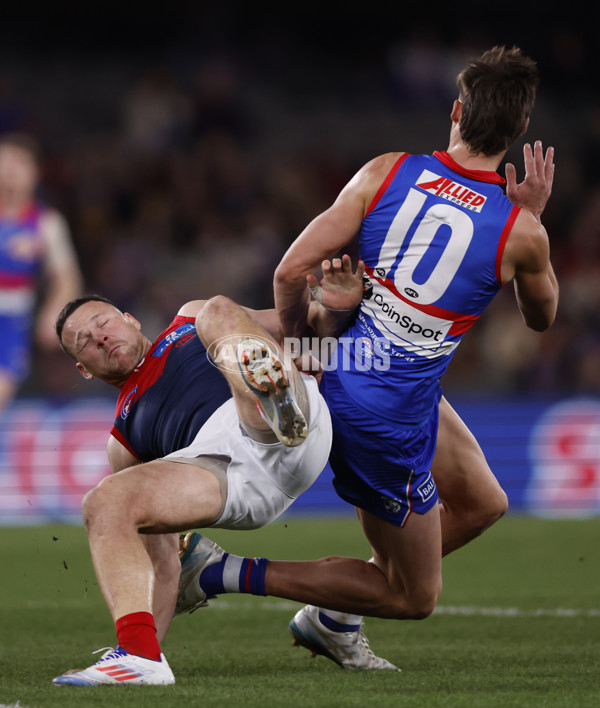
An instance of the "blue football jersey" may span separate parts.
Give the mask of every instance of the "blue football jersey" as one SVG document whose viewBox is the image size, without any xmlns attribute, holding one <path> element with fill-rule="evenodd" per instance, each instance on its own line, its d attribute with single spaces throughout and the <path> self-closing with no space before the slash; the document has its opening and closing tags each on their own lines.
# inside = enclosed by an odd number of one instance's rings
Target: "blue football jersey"
<svg viewBox="0 0 600 708">
<path fill-rule="evenodd" d="M 401 155 L 369 207 L 360 232 L 359 251 L 372 285 L 371 293 L 363 301 L 354 323 L 341 338 L 337 353 L 337 375 L 348 393 L 360 406 L 380 417 L 413 426 L 425 421 L 441 395 L 440 379 L 465 332 L 471 327 L 501 287 L 500 266 L 505 243 L 519 211 L 506 197 L 502 188 L 504 181 L 497 173 L 463 169 L 444 151 L 430 155 Z"/>
<path fill-rule="evenodd" d="M 30 331 L 32 326 L 35 307 L 37 280 L 43 265 L 45 254 L 45 244 L 40 224 L 46 208 L 35 201 L 26 207 L 20 215 L 13 217 L 0 216 L 0 368 L 8 375 L 18 382 L 28 374 L 30 355 Z"/>
</svg>

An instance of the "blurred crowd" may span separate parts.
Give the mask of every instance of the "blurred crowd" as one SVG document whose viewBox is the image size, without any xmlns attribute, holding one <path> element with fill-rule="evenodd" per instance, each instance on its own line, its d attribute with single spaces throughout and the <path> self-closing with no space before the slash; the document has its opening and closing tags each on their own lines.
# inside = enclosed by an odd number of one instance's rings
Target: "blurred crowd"
<svg viewBox="0 0 600 708">
<path fill-rule="evenodd" d="M 133 58 L 71 61 L 21 62 L 0 71 L 0 132 L 28 131 L 42 146 L 42 197 L 67 217 L 85 278 L 85 291 L 101 293 L 141 320 L 149 337 L 157 334 L 185 301 L 223 293 L 250 307 L 272 307 L 272 275 L 281 255 L 306 224 L 333 201 L 340 189 L 366 160 L 387 151 L 429 152 L 447 147 L 450 107 L 455 94 L 454 78 L 466 59 L 487 48 L 486 36 L 468 37 L 451 45 L 424 28 L 388 47 L 383 60 L 351 67 L 316 56 L 286 54 L 280 43 L 253 58 L 230 49 L 205 53 L 183 52 L 153 63 Z M 557 36 L 542 67 L 542 85 L 526 140 L 540 139 L 556 148 L 555 189 L 544 216 L 561 290 L 558 320 L 550 331 L 539 335 L 523 327 L 509 285 L 464 340 L 444 381 L 447 390 L 549 393 L 600 393 L 600 182 L 595 172 L 600 146 L 600 98 L 582 83 L 560 81 L 584 61 L 574 38 Z M 23 389 L 24 394 L 76 395 L 96 390 L 82 383 L 64 354 L 37 356 L 35 369 Z M 508 155 L 523 178 L 522 141 Z"/>
</svg>

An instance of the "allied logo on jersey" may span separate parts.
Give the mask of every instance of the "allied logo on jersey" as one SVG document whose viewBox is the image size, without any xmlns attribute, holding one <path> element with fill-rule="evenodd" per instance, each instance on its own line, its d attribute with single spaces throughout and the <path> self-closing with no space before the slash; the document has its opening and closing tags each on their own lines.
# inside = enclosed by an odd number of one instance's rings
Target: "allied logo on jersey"
<svg viewBox="0 0 600 708">
<path fill-rule="evenodd" d="M 485 204 L 487 197 L 453 180 L 436 174 L 428 170 L 424 170 L 416 182 L 416 186 L 425 191 L 438 196 L 471 211 L 480 212 Z"/>
<path fill-rule="evenodd" d="M 123 420 L 127 418 L 137 398 L 137 385 L 130 392 L 127 396 L 123 404 L 120 415 Z"/>
</svg>

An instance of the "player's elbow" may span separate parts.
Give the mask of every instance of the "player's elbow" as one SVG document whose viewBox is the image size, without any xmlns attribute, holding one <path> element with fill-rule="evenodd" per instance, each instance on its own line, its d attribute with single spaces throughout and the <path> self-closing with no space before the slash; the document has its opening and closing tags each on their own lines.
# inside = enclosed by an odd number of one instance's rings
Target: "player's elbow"
<svg viewBox="0 0 600 708">
<path fill-rule="evenodd" d="M 549 329 L 553 322 L 553 320 L 538 318 L 527 318 L 526 316 L 525 321 L 527 327 L 537 332 L 543 332 Z"/>
<path fill-rule="evenodd" d="M 306 276 L 311 270 L 303 267 L 301 263 L 293 261 L 293 259 L 284 257 L 284 258 L 275 270 L 274 279 L 275 286 L 293 285 L 299 282 L 304 282 Z"/>
<path fill-rule="evenodd" d="M 550 328 L 554 322 L 557 314 L 558 298 L 557 295 L 535 303 L 528 307 L 521 305 L 521 310 L 524 321 L 527 327 L 535 331 L 542 332 Z"/>
<path fill-rule="evenodd" d="M 524 320 L 528 328 L 538 332 L 544 332 L 550 328 L 554 322 L 556 317 L 556 307 L 550 303 L 549 305 L 539 311 L 530 313 L 524 312 L 523 314 Z"/>
</svg>

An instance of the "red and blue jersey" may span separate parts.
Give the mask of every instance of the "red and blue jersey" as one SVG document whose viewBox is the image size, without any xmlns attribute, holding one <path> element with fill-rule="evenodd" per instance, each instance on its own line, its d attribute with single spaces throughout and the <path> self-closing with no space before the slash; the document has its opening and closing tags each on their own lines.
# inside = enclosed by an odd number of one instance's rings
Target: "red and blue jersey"
<svg viewBox="0 0 600 708">
<path fill-rule="evenodd" d="M 189 445 L 209 417 L 232 395 L 226 380 L 208 356 L 206 349 L 197 335 L 193 318 L 177 316 L 169 326 L 157 338 L 146 356 L 123 385 L 116 405 L 115 418 L 111 434 L 135 456 L 142 461 L 157 459 Z"/>
<path fill-rule="evenodd" d="M 506 197 L 502 188 L 504 181 L 496 172 L 467 170 L 459 165 L 444 151 L 430 155 L 401 155 L 369 207 L 360 231 L 359 252 L 373 287 L 370 296 L 363 300 L 355 322 L 342 337 L 338 354 L 337 374 L 348 393 L 361 407 L 383 418 L 411 425 L 419 425 L 427 419 L 441 395 L 440 380 L 465 332 L 471 327 L 502 286 L 500 268 L 505 243 L 519 211 Z"/>
<path fill-rule="evenodd" d="M 41 219 L 45 212 L 44 207 L 34 201 L 16 217 L 0 216 L 0 368 L 2 372 L 17 381 L 22 380 L 28 373 L 30 354 L 30 333 L 34 311 L 37 279 L 45 259 L 45 243 L 41 228 Z"/>
<path fill-rule="evenodd" d="M 45 209 L 37 203 L 32 203 L 17 217 L 0 216 L 0 313 L 7 315 L 28 315 L 33 310 L 36 281 L 43 263 L 45 246 L 40 224 Z"/>
</svg>

